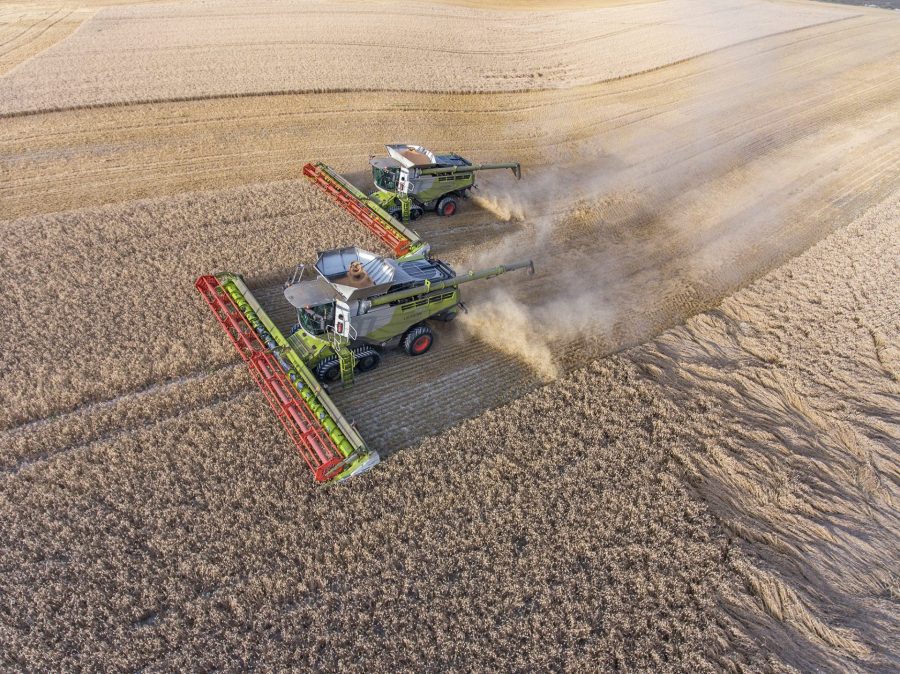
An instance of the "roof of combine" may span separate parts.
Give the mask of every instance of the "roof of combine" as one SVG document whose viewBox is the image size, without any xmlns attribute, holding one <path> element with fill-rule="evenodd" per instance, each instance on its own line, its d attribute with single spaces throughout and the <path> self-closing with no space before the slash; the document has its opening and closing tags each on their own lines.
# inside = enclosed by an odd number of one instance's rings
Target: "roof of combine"
<svg viewBox="0 0 900 674">
<path fill-rule="evenodd" d="M 449 153 L 445 154 L 437 155 L 438 165 L 443 166 L 468 166 L 472 163 L 455 153 Z"/>
<path fill-rule="evenodd" d="M 447 153 L 438 155 L 421 146 L 402 144 L 391 144 L 386 146 L 390 156 L 402 166 L 409 168 L 414 167 L 425 168 L 423 167 L 462 166 L 472 165 L 471 163 L 456 153 Z"/>
<path fill-rule="evenodd" d="M 392 157 L 375 157 L 370 159 L 370 165 L 379 169 L 395 169 L 401 167 L 401 163 Z"/>
<path fill-rule="evenodd" d="M 307 281 L 299 285 L 316 283 L 323 280 L 345 300 L 357 300 L 381 294 L 406 286 L 412 286 L 427 281 L 443 280 L 449 277 L 436 263 L 424 259 L 400 262 L 352 246 L 320 253 L 315 268 L 322 277 L 316 281 Z M 317 289 L 310 288 L 310 295 L 315 294 L 325 297 L 320 285 Z M 297 305 L 288 297 L 292 304 Z"/>
</svg>

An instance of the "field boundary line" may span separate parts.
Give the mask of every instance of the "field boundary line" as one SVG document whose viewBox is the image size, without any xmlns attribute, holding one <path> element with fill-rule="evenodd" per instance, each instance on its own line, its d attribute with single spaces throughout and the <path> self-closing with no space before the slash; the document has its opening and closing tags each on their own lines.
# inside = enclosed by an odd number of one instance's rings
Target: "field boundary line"
<svg viewBox="0 0 900 674">
<path fill-rule="evenodd" d="M 51 19 L 56 15 L 65 9 L 61 7 L 58 8 L 50 14 L 41 18 L 30 24 L 22 30 L 3 42 L 0 42 L 0 47 L 4 47 L 9 44 L 14 43 L 20 38 L 28 34 L 33 29 Z M 0 56 L 4 55 L 17 48 L 22 45 L 17 45 L 8 50 L 9 51 L 0 52 Z M 25 40 L 27 41 L 21 44 L 28 44 L 29 40 Z"/>
<path fill-rule="evenodd" d="M 89 14 L 76 23 L 70 31 L 56 40 L 21 60 L 12 64 L 5 72 L 1 63 L 9 55 L 29 46 L 39 38 L 59 24 L 66 21 L 80 10 L 73 7 L 68 13 L 45 26 L 37 33 L 24 42 L 15 45 L 0 54 L 0 78 L 7 76 L 26 63 L 70 37 L 87 21 L 91 18 Z M 61 8 L 44 20 L 54 17 L 57 12 L 65 10 Z M 9 44 L 9 40 L 2 45 Z"/>
</svg>

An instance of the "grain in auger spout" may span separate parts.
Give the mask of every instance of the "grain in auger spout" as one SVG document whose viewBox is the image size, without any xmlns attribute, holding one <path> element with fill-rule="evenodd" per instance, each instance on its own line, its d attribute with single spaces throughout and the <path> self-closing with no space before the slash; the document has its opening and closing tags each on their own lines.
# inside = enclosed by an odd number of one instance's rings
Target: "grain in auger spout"
<svg viewBox="0 0 900 674">
<path fill-rule="evenodd" d="M 348 387 L 356 375 L 379 367 L 384 349 L 399 348 L 412 357 L 428 353 L 435 340 L 429 321 L 453 321 L 462 307 L 459 285 L 467 282 L 495 277 L 509 271 L 526 268 L 535 273 L 531 259 L 458 275 L 448 264 L 429 255 L 430 246 L 389 215 L 372 208 L 353 193 L 338 192 L 362 216 L 357 218 L 382 236 L 398 257 L 390 258 L 352 246 L 319 253 L 312 275 L 300 264 L 285 285 L 280 307 L 266 307 L 250 290 L 239 273 L 224 272 L 200 277 L 194 284 L 240 354 L 282 425 L 319 482 L 340 481 L 367 471 L 379 462 L 378 452 L 366 447 L 364 440 L 327 394 L 326 386 L 339 380 Z M 291 309 L 296 322 L 279 327 L 271 310 Z"/>
</svg>

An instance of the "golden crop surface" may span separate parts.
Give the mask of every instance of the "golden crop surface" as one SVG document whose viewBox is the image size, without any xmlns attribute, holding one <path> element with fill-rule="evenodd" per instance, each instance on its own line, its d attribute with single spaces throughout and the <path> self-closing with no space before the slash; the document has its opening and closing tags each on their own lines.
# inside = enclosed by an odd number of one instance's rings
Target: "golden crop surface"
<svg viewBox="0 0 900 674">
<path fill-rule="evenodd" d="M 0 668 L 15 671 L 884 671 L 897 670 L 900 399 L 900 132 L 900 17 L 888 11 L 801 1 L 532 2 L 244 2 L 5 4 L 0 8 L 0 469 Z M 474 161 L 523 161 L 523 181 L 490 173 L 453 219 L 428 216 L 414 225 L 438 256 L 463 271 L 531 256 L 538 272 L 463 287 L 468 315 L 438 330 L 434 349 L 422 359 L 386 352 L 382 367 L 332 395 L 384 461 L 371 474 L 337 487 L 318 488 L 192 285 L 198 275 L 224 270 L 243 273 L 258 296 L 273 303 L 297 262 L 312 262 L 318 250 L 351 244 L 384 252 L 377 241 L 299 175 L 304 161 L 322 160 L 366 186 L 366 158 L 401 140 L 458 152 Z"/>
</svg>

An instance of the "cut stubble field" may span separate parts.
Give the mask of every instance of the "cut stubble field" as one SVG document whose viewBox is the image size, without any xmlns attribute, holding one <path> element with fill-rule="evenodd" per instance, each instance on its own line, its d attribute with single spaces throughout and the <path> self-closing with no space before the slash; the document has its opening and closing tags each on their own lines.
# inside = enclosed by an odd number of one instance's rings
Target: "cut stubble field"
<svg viewBox="0 0 900 674">
<path fill-rule="evenodd" d="M 896 278 L 900 21 L 889 13 L 800 2 L 706 3 L 596 3 L 580 12 L 417 5 L 415 26 L 451 26 L 460 52 L 486 29 L 497 35 L 462 73 L 453 54 L 433 53 L 411 80 L 380 60 L 385 36 L 362 27 L 395 16 L 389 2 L 329 5 L 346 21 L 340 44 L 324 50 L 327 21 L 320 2 L 250 11 L 247 3 L 186 3 L 102 10 L 72 36 L 0 77 L 5 115 L 0 132 L 0 309 L 7 318 L 0 375 L 0 663 L 17 670 L 315 668 L 348 671 L 504 670 L 651 671 L 892 671 L 900 658 L 890 640 L 896 631 L 898 379 Z M 374 473 L 336 489 L 317 490 L 191 285 L 198 274 L 225 269 L 244 273 L 259 296 L 273 302 L 292 266 L 331 246 L 380 247 L 354 220 L 297 177 L 303 160 L 324 159 L 362 184 L 361 166 L 400 130 L 410 139 L 480 160 L 519 159 L 527 167 L 521 184 L 490 176 L 454 219 L 426 218 L 415 225 L 439 255 L 461 269 L 534 256 L 538 274 L 467 289 L 468 320 L 440 331 L 434 352 L 422 360 L 389 354 L 383 367 L 333 396 L 387 460 Z M 519 72 L 544 72 L 543 81 L 519 83 Z M 224 30 L 190 31 L 191 22 L 211 22 Z M 222 70 L 225 52 L 247 67 Z M 368 77 L 337 85 L 365 64 Z M 265 59 L 252 56 L 263 29 Z"/>
</svg>

